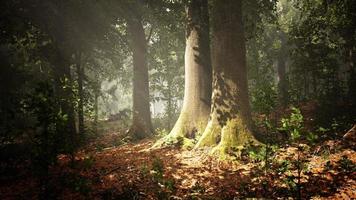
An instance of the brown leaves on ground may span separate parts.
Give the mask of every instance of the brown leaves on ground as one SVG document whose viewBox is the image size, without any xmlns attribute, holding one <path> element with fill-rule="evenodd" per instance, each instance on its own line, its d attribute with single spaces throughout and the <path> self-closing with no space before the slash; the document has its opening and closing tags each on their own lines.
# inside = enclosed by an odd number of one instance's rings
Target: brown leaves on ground
<svg viewBox="0 0 356 200">
<path fill-rule="evenodd" d="M 177 148 L 167 148 L 155 150 L 148 149 L 153 145 L 153 140 L 145 140 L 136 144 L 123 144 L 117 147 L 111 145 L 115 143 L 109 139 L 117 140 L 117 136 L 107 135 L 105 138 L 93 143 L 75 155 L 74 166 L 69 156 L 63 155 L 58 157 L 59 164 L 51 169 L 47 188 L 51 194 L 59 199 L 228 199 L 254 197 L 261 197 L 274 199 L 279 198 L 298 197 L 298 186 L 302 199 L 356 199 L 356 174 L 355 169 L 356 155 L 352 147 L 345 145 L 341 142 L 327 141 L 307 151 L 300 151 L 299 155 L 304 164 L 300 177 L 300 183 L 296 187 L 298 171 L 295 164 L 299 150 L 295 147 L 289 147 L 281 148 L 269 161 L 269 167 L 265 169 L 263 161 L 220 161 L 207 155 L 208 149 L 193 151 L 181 150 Z M 0 190 L 0 199 L 38 199 L 40 192 L 40 181 L 31 174 L 31 170 L 22 169 L 28 175 L 12 179 L 7 179 L 7 182 L 1 181 Z M 109 147 L 105 148 L 104 140 Z"/>
</svg>

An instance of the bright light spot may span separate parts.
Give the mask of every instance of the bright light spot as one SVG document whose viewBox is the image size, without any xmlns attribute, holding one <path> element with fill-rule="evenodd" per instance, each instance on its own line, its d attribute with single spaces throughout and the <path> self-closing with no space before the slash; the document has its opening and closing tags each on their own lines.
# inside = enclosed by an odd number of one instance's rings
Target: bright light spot
<svg viewBox="0 0 356 200">
<path fill-rule="evenodd" d="M 114 179 L 115 177 L 115 175 L 113 174 L 111 174 L 108 176 L 110 180 Z"/>
</svg>

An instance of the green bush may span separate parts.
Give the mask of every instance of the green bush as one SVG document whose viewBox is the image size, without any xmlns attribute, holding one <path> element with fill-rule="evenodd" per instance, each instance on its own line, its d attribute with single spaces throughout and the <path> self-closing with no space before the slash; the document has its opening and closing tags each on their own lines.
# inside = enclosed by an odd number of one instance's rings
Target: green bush
<svg viewBox="0 0 356 200">
<path fill-rule="evenodd" d="M 285 131 L 292 140 L 293 141 L 295 141 L 299 139 L 300 138 L 304 128 L 303 123 L 303 116 L 301 113 L 300 109 L 296 108 L 297 107 L 292 107 L 292 112 L 289 118 L 282 118 L 281 120 L 282 126 L 277 130 L 284 131 Z"/>
</svg>

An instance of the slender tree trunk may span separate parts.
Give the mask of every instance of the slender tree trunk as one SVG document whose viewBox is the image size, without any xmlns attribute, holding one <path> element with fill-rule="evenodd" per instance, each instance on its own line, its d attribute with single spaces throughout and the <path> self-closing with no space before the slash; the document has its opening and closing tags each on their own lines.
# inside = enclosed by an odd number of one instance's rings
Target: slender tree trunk
<svg viewBox="0 0 356 200">
<path fill-rule="evenodd" d="M 133 115 L 132 124 L 129 132 L 134 139 L 142 139 L 149 136 L 153 134 L 153 129 L 151 121 L 150 109 L 149 92 L 148 70 L 147 59 L 147 46 L 146 39 L 143 27 L 141 20 L 141 17 L 135 17 L 133 18 L 127 19 L 127 24 L 128 32 L 131 37 L 131 46 L 133 54 Z"/>
<path fill-rule="evenodd" d="M 173 106 L 172 105 L 172 97 L 171 93 L 172 93 L 171 89 L 171 85 L 172 85 L 171 81 L 168 81 L 168 90 L 167 105 L 167 115 L 168 113 L 167 118 L 168 116 L 167 126 L 168 130 L 171 129 L 171 120 L 173 116 L 172 115 Z"/>
<path fill-rule="evenodd" d="M 349 99 L 351 102 L 355 102 L 356 100 L 356 81 L 355 77 L 356 77 L 355 61 L 354 44 L 352 39 L 351 42 L 348 46 L 346 51 L 347 53 L 346 57 L 347 57 L 348 75 L 348 81 L 347 79 L 348 85 L 348 95 Z"/>
<path fill-rule="evenodd" d="M 316 73 L 312 73 L 312 79 L 313 93 L 313 98 L 317 98 L 318 90 L 318 88 L 317 85 L 318 87 L 317 82 L 317 75 Z"/>
<path fill-rule="evenodd" d="M 185 85 L 183 105 L 180 115 L 170 134 L 156 143 L 154 147 L 160 146 L 167 142 L 177 142 L 179 138 L 194 138 L 197 134 L 201 134 L 208 121 L 210 111 L 211 89 L 211 78 L 212 80 L 211 69 L 209 39 L 209 28 L 208 5 L 207 0 L 195 0 L 189 2 L 186 9 L 187 21 L 186 41 L 185 58 Z"/>
<path fill-rule="evenodd" d="M 302 100 L 306 100 L 309 99 L 309 74 L 306 70 L 305 72 L 304 75 L 304 99 Z"/>
<path fill-rule="evenodd" d="M 84 135 L 84 128 L 85 130 L 84 123 L 84 108 L 83 110 L 84 104 L 84 95 L 83 88 L 84 70 L 84 66 L 81 61 L 82 57 L 81 54 L 82 54 L 81 52 L 77 52 L 76 57 L 76 64 L 78 79 L 77 78 L 78 86 L 78 95 L 79 99 L 78 106 L 78 128 L 80 137 L 81 139 Z"/>
<path fill-rule="evenodd" d="M 99 83 L 95 83 L 94 90 L 94 127 L 95 133 L 98 133 L 98 114 L 99 116 L 98 109 L 98 102 L 100 90 L 100 85 Z"/>
<path fill-rule="evenodd" d="M 213 66 L 213 80 L 212 107 L 209 122 L 202 136 L 195 147 L 210 146 L 217 146 L 213 149 L 213 153 L 217 153 L 224 157 L 229 151 L 241 146 L 250 141 L 256 141 L 251 132 L 251 118 L 250 107 L 248 97 L 246 58 L 245 40 L 242 19 L 241 0 L 213 0 L 212 14 L 213 30 L 212 62 Z"/>
<path fill-rule="evenodd" d="M 284 32 L 281 32 L 280 35 L 281 45 L 280 52 L 279 52 L 277 65 L 278 77 L 279 81 L 278 82 L 278 92 L 279 100 L 280 104 L 284 107 L 287 106 L 288 102 L 288 90 L 287 86 L 286 69 L 286 63 L 287 57 L 286 50 L 287 52 L 286 45 L 286 36 Z"/>
<path fill-rule="evenodd" d="M 57 126 L 58 130 L 61 134 L 65 135 L 65 140 L 66 150 L 72 153 L 74 150 L 76 142 L 76 133 L 75 122 L 74 107 L 73 100 L 74 102 L 72 87 L 72 79 L 71 74 L 70 63 L 67 57 L 62 54 L 64 54 L 61 50 L 57 50 L 56 59 L 54 63 L 55 87 L 56 93 L 56 97 L 58 101 L 60 106 L 59 111 L 61 115 L 65 120 L 63 126 Z"/>
</svg>

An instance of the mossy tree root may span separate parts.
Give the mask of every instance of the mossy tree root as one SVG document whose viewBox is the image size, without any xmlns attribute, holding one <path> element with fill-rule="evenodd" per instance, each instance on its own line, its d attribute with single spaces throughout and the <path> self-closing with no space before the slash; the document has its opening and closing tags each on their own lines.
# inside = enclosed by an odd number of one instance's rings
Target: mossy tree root
<svg viewBox="0 0 356 200">
<path fill-rule="evenodd" d="M 206 123 L 204 120 L 194 120 L 196 121 L 200 121 L 197 125 L 193 123 L 193 119 L 192 119 L 185 113 L 181 113 L 181 114 L 175 125 L 169 134 L 162 138 L 157 141 L 157 142 L 151 147 L 155 149 L 160 148 L 167 146 L 176 145 L 181 146 L 185 148 L 193 148 L 194 144 L 194 140 L 202 133 L 203 127 L 205 127 Z"/>
<path fill-rule="evenodd" d="M 245 145 L 250 143 L 259 144 L 259 143 L 253 136 L 247 127 L 243 124 L 241 119 L 237 118 L 230 120 L 222 127 L 217 123 L 213 123 L 211 120 L 199 141 L 194 148 L 196 149 L 207 146 L 213 147 L 209 154 L 216 156 L 220 159 L 227 159 L 231 157 L 235 158 L 240 155 L 241 151 Z"/>
</svg>

